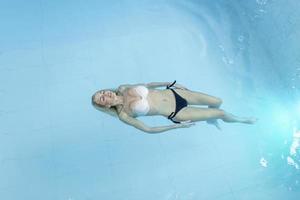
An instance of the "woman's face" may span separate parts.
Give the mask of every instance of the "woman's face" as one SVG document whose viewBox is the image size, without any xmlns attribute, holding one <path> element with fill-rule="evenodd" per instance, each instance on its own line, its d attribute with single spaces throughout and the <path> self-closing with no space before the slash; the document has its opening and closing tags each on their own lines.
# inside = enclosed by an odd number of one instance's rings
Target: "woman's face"
<svg viewBox="0 0 300 200">
<path fill-rule="evenodd" d="M 103 106 L 109 107 L 113 105 L 114 105 L 114 103 L 116 99 L 116 94 L 114 92 L 107 90 L 104 90 L 97 92 L 95 96 L 95 103 L 96 103 Z"/>
</svg>

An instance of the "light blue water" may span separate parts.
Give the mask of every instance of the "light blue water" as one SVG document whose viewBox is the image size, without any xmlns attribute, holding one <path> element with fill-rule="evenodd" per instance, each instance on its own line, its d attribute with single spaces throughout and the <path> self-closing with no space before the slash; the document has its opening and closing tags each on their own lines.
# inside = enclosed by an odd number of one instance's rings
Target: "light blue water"
<svg viewBox="0 0 300 200">
<path fill-rule="evenodd" d="M 7 200 L 39 199 L 48 200 L 221 200 L 251 200 L 300 199 L 300 163 L 299 150 L 294 148 L 298 141 L 292 136 L 299 129 L 300 105 L 299 94 L 300 72 L 300 2 L 296 0 L 254 0 L 244 1 L 232 0 L 198 1 L 194 0 L 120 1 L 0 1 L 0 180 L 0 199 Z M 223 98 L 222 109 L 240 116 L 255 116 L 260 119 L 256 125 L 230 124 L 221 122 L 222 132 L 202 121 L 189 129 L 178 129 L 160 134 L 147 134 L 122 123 L 118 120 L 96 110 L 91 105 L 91 96 L 97 89 L 112 88 L 125 83 L 144 83 L 156 81 L 172 81 L 175 80 L 191 89 Z M 167 119 L 160 117 L 141 118 L 148 125 L 171 124 Z"/>
</svg>

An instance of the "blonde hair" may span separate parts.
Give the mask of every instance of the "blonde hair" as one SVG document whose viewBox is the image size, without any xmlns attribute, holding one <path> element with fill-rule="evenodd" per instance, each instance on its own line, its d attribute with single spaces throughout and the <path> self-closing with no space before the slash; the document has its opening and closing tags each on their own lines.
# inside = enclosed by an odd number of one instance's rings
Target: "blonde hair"
<svg viewBox="0 0 300 200">
<path fill-rule="evenodd" d="M 108 114 L 114 117 L 118 117 L 118 113 L 116 107 L 114 106 L 109 107 L 109 108 L 102 105 L 97 104 L 95 100 L 95 98 L 96 94 L 97 94 L 102 91 L 106 91 L 108 90 L 113 92 L 117 94 L 118 92 L 118 90 L 116 89 L 101 89 L 103 90 L 99 90 L 92 95 L 92 99 L 91 100 L 92 105 L 98 110 Z"/>
</svg>

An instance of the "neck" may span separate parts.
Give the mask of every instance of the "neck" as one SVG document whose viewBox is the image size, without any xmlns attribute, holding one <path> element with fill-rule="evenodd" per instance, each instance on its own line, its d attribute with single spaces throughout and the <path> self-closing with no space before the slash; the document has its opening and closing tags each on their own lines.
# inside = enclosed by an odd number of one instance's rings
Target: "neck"
<svg viewBox="0 0 300 200">
<path fill-rule="evenodd" d="M 124 101 L 124 97 L 122 96 L 116 96 L 116 100 L 114 104 L 114 106 L 119 105 L 123 105 Z"/>
</svg>

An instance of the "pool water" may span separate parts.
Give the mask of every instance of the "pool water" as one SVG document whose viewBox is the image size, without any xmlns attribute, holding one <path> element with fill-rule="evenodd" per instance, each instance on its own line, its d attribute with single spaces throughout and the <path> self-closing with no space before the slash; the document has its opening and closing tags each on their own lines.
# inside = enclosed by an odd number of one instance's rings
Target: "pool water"
<svg viewBox="0 0 300 200">
<path fill-rule="evenodd" d="M 0 1 L 1 29 L 0 56 L 0 199 L 11 200 L 31 199 L 56 200 L 222 200 L 269 200 L 283 199 L 296 200 L 300 198 L 300 95 L 299 91 L 300 75 L 300 2 L 296 0 L 251 0 L 247 1 L 229 0 L 163 0 L 67 1 L 13 1 Z M 255 116 L 259 121 L 253 125 L 220 122 L 221 131 L 205 122 L 200 122 L 188 129 L 178 129 L 158 134 L 147 134 L 127 125 L 112 117 L 93 108 L 90 98 L 95 91 L 105 88 L 115 88 L 122 84 L 175 81 L 191 89 L 219 97 L 223 100 L 222 109 L 239 116 Z M 171 124 L 166 118 L 154 116 L 138 118 L 150 126 L 155 126 Z"/>
</svg>

